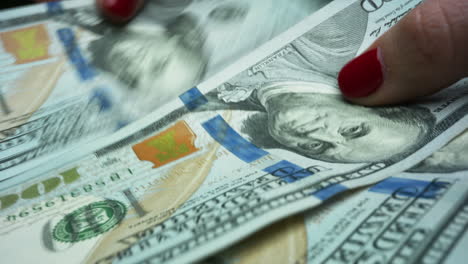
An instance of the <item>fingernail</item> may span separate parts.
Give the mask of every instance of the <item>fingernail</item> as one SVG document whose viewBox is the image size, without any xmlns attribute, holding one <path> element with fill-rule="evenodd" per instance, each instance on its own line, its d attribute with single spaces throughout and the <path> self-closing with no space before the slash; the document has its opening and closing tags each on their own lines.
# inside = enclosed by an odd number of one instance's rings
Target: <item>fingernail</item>
<svg viewBox="0 0 468 264">
<path fill-rule="evenodd" d="M 346 97 L 353 98 L 359 98 L 368 96 L 375 92 L 383 83 L 383 66 L 380 58 L 378 49 L 374 49 L 364 53 L 351 61 L 343 67 L 338 76 L 338 83 L 342 92 Z"/>
<path fill-rule="evenodd" d="M 136 15 L 143 3 L 143 0 L 96 0 L 96 4 L 104 16 L 109 19 L 113 22 L 122 23 L 127 22 Z"/>
</svg>

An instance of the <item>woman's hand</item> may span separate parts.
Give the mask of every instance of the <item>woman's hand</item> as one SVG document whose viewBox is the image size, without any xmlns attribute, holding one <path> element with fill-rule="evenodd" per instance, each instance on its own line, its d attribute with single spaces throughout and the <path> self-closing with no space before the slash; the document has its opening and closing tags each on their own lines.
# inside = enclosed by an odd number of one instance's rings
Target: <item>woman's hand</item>
<svg viewBox="0 0 468 264">
<path fill-rule="evenodd" d="M 131 20 L 138 12 L 143 6 L 146 0 L 95 0 L 97 8 L 106 20 L 113 23 L 118 24 L 123 24 Z M 35 0 L 35 2 L 49 2 L 56 1 L 58 0 Z"/>
<path fill-rule="evenodd" d="M 143 6 L 146 0 L 96 0 L 96 5 L 98 9 L 99 9 L 101 13 L 108 21 L 119 24 L 122 24 L 127 22 L 133 18 Z"/>
<path fill-rule="evenodd" d="M 468 77 L 468 0 L 426 0 L 406 16 L 396 25 L 383 35 L 364 53 L 347 64 L 341 71 L 338 79 L 340 88 L 343 94 L 348 100 L 358 104 L 367 105 L 378 105 L 402 103 L 412 99 L 432 94 L 454 83 L 464 77 Z"/>
</svg>

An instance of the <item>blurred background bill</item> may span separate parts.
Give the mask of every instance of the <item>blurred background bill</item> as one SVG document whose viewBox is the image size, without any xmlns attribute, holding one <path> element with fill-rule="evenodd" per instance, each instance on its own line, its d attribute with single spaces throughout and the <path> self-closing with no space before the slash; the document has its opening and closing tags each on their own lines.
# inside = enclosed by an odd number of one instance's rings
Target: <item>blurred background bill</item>
<svg viewBox="0 0 468 264">
<path fill-rule="evenodd" d="M 291 3 L 277 0 L 245 1 L 195 1 L 187 0 L 169 1 L 159 0 L 149 1 L 144 11 L 132 22 L 124 28 L 116 28 L 102 20 L 96 12 L 93 0 L 55 2 L 2 11 L 0 22 L 0 182 L 62 154 L 73 147 L 109 134 L 152 111 L 213 74 L 285 30 L 330 1 L 310 1 L 302 0 Z M 8 0 L 2 7 L 11 7 L 14 3 Z M 27 4 L 27 1 L 20 1 L 15 4 Z"/>
</svg>

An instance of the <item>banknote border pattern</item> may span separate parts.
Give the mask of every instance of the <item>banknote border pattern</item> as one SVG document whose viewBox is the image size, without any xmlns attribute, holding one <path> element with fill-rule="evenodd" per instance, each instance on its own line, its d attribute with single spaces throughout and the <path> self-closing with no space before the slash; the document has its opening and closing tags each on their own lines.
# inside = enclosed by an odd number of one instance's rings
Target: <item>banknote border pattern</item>
<svg viewBox="0 0 468 264">
<path fill-rule="evenodd" d="M 376 242 L 385 235 L 386 232 L 400 232 L 404 236 L 407 243 L 409 241 L 410 235 L 405 236 L 404 231 L 398 228 L 411 228 L 411 225 L 416 226 L 425 214 L 438 203 L 456 182 L 455 180 L 451 180 L 445 179 L 441 180 L 436 178 L 421 190 L 416 190 L 417 195 L 413 195 L 414 190 L 409 190 L 405 187 L 397 189 L 376 208 L 372 213 L 367 216 L 365 220 L 348 234 L 336 248 L 324 259 L 323 263 L 350 263 L 359 262 L 359 258 L 365 258 L 371 256 L 365 253 L 373 253 L 367 250 L 365 245 L 372 244 L 372 248 Z M 400 201 L 400 208 L 383 224 L 382 228 L 370 234 L 364 234 L 360 229 L 368 224 L 366 221 L 372 218 L 376 213 L 386 211 L 381 208 L 392 207 L 391 211 L 395 209 L 395 204 L 392 205 L 392 201 Z M 345 251 L 346 244 L 352 240 L 357 241 L 356 237 L 360 235 L 369 237 L 364 241 L 368 241 L 361 248 L 355 251 L 352 255 L 350 250 L 346 250 L 347 254 L 340 254 L 341 250 Z M 419 211 L 417 215 L 411 215 L 412 219 L 417 221 L 401 225 L 405 227 L 398 227 L 398 222 L 400 218 L 409 217 L 404 215 L 410 210 L 418 207 Z M 389 263 L 395 258 L 404 246 L 405 242 L 401 246 L 390 258 Z M 438 189 L 437 194 L 432 197 L 427 197 L 434 189 Z M 402 197 L 407 197 L 407 199 L 401 198 Z M 352 259 L 345 259 L 348 257 Z"/>
</svg>

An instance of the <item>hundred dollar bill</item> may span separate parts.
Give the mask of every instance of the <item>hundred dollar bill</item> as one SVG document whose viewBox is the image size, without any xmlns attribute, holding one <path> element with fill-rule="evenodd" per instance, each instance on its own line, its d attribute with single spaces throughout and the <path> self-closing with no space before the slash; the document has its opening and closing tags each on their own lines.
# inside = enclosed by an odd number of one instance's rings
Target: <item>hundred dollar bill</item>
<svg viewBox="0 0 468 264">
<path fill-rule="evenodd" d="M 468 87 L 467 80 L 463 80 L 442 92 L 414 105 L 373 109 L 350 105 L 341 99 L 334 81 L 339 68 L 349 59 L 361 52 L 380 34 L 421 1 L 399 1 L 385 2 L 380 6 L 368 6 L 366 1 L 343 0 L 333 2 L 249 55 L 140 120 L 125 127 L 109 137 L 74 150 L 53 163 L 38 167 L 17 176 L 8 184 L 1 185 L 1 210 L 0 241 L 21 246 L 27 238 L 29 255 L 12 256 L 10 251 L 0 251 L 9 260 L 19 263 L 31 261 L 105 263 L 116 261 L 126 263 L 149 262 L 180 263 L 197 261 L 244 238 L 263 227 L 290 215 L 309 209 L 344 191 L 375 183 L 416 165 L 467 127 Z"/>
<path fill-rule="evenodd" d="M 80 50 L 79 41 L 71 28 L 46 20 L 50 15 L 45 12 L 44 4 L 32 7 L 1 12 L 0 19 L 0 167 L 0 181 L 43 162 L 54 158 L 67 151 L 65 147 L 79 144 L 113 132 L 122 124 L 127 122 L 125 115 L 117 108 L 112 105 L 107 95 L 110 87 L 119 85 L 107 81 L 89 66 Z M 20 20 L 27 16 L 27 21 Z"/>
<path fill-rule="evenodd" d="M 465 172 L 451 175 L 439 174 L 432 175 L 420 174 L 404 174 L 389 178 L 366 190 L 344 196 L 323 208 L 307 213 L 305 217 L 296 216 L 277 223 L 236 246 L 202 262 L 205 263 L 257 263 L 264 261 L 271 263 L 444 263 L 464 263 L 465 251 L 468 241 L 466 230 L 468 223 L 467 185 Z"/>
<path fill-rule="evenodd" d="M 48 3 L 4 12 L 0 15 L 0 172 L 0 180 L 4 180 L 46 161 L 59 157 L 70 149 L 92 139 L 111 134 L 117 129 L 143 116 L 224 67 L 229 63 L 290 27 L 323 5 L 326 1 L 297 1 L 290 3 L 275 0 L 247 1 L 150 1 L 138 18 L 124 28 L 115 28 L 107 24 L 96 14 L 93 0 Z"/>
<path fill-rule="evenodd" d="M 126 238 L 125 242 L 134 244 L 130 247 L 119 252 L 114 256 L 123 263 L 144 262 L 188 262 L 245 237 L 248 233 L 285 216 L 314 206 L 340 192 L 379 181 L 411 167 L 425 158 L 451 138 L 466 129 L 466 102 L 467 80 L 462 80 L 445 91 L 414 105 L 373 109 L 350 105 L 344 102 L 336 89 L 336 75 L 345 62 L 361 52 L 379 36 L 420 3 L 420 1 L 401 1 L 383 2 L 379 5 L 369 6 L 367 1 L 338 1 L 332 3 L 311 17 L 251 55 L 247 59 L 232 67 L 232 76 L 227 72 L 201 84 L 189 94 L 182 95 L 181 99 L 192 113 L 197 113 L 222 109 L 237 111 L 235 120 L 225 121 L 243 137 L 281 161 L 262 170 L 269 172 L 268 176 L 258 178 L 267 181 L 268 177 L 279 177 L 285 185 L 279 187 L 265 183 L 260 187 L 241 185 L 186 209 L 180 210 L 163 222 Z M 230 147 L 230 152 L 242 159 L 249 148 L 230 145 L 231 140 L 226 136 L 210 130 L 212 118 L 204 123 L 204 127 L 214 138 Z M 457 131 L 450 136 L 442 132 Z M 452 120 L 450 126 L 443 123 Z M 457 110 L 462 112 L 457 118 Z"/>
<path fill-rule="evenodd" d="M 468 226 L 467 203 L 468 185 L 465 175 L 468 170 L 468 133 L 465 132 L 418 165 L 407 172 L 385 180 L 369 188 L 352 191 L 333 198 L 322 205 L 303 214 L 291 217 L 264 229 L 236 245 L 201 262 L 214 264 L 231 263 L 239 264 L 246 263 L 371 263 L 384 263 L 462 263 L 464 254 L 468 241 L 466 230 Z"/>
</svg>

